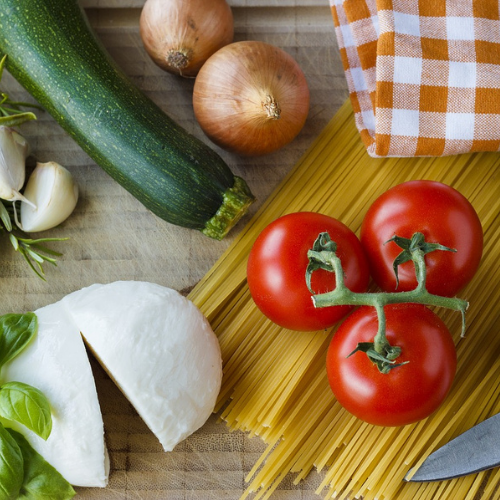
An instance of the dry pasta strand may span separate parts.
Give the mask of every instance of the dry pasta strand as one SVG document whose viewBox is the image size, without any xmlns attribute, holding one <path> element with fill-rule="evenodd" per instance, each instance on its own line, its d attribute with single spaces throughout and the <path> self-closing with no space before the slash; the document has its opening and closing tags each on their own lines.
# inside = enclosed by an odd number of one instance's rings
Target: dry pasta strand
<svg viewBox="0 0 500 500">
<path fill-rule="evenodd" d="M 217 409 L 229 427 L 260 436 L 269 446 L 247 477 L 248 487 L 244 497 L 255 491 L 257 498 L 269 498 L 287 474 L 293 472 L 297 483 L 315 467 L 323 473 L 323 480 L 316 493 L 326 498 L 350 498 L 405 500 L 444 500 L 494 498 L 500 488 L 500 471 L 496 470 L 442 483 L 415 484 L 402 481 L 406 472 L 423 461 L 430 452 L 473 425 L 500 410 L 499 384 L 500 378 L 500 267 L 497 263 L 500 253 L 500 154 L 481 153 L 438 158 L 395 158 L 373 159 L 368 156 L 357 132 L 350 103 L 346 102 L 304 155 L 189 296 L 207 316 L 220 340 L 224 366 L 224 379 Z M 252 244 L 262 229 L 279 216 L 296 211 L 318 211 L 340 219 L 357 233 L 367 209 L 377 196 L 394 185 L 413 179 L 432 179 L 454 186 L 472 202 L 483 224 L 485 245 L 482 264 L 476 276 L 461 295 L 470 301 L 467 336 L 460 339 L 460 318 L 453 312 L 436 310 L 447 324 L 457 345 L 458 367 L 453 388 L 441 408 L 425 421 L 400 428 L 381 428 L 368 425 L 347 414 L 335 400 L 328 386 L 323 364 L 330 333 L 299 334 L 281 329 L 262 316 L 253 303 L 246 285 L 246 261 Z"/>
</svg>

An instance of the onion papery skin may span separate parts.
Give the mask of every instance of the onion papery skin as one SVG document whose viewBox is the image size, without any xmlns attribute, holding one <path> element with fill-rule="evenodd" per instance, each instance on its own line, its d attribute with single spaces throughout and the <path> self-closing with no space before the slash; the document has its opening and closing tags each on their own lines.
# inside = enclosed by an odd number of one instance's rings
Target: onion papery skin
<svg viewBox="0 0 500 500">
<path fill-rule="evenodd" d="M 140 33 L 145 49 L 155 64 L 166 71 L 186 77 L 195 77 L 203 64 L 210 56 L 222 47 L 232 42 L 234 35 L 234 22 L 231 8 L 225 0 L 147 0 L 142 10 L 140 18 Z"/>
<path fill-rule="evenodd" d="M 201 69 L 196 78 L 193 93 L 193 103 L 195 116 L 205 134 L 216 144 L 224 149 L 241 155 L 254 156 L 273 152 L 281 148 L 293 140 L 303 128 L 309 112 L 310 94 L 305 76 L 298 64 L 290 55 L 280 48 L 260 41 L 242 41 L 227 45 L 210 57 Z M 279 119 L 269 114 L 268 107 L 279 108 Z"/>
</svg>

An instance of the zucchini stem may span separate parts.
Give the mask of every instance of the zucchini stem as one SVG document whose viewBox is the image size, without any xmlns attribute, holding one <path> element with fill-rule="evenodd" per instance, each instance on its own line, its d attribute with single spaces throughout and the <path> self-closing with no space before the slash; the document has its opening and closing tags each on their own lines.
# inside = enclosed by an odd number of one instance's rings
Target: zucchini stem
<svg viewBox="0 0 500 500">
<path fill-rule="evenodd" d="M 221 241 L 224 237 L 246 212 L 249 206 L 256 200 L 245 181 L 242 178 L 235 176 L 235 181 L 233 187 L 227 189 L 223 195 L 223 200 L 221 205 L 216 213 L 212 218 L 208 220 L 205 226 L 201 231 L 205 235 Z"/>
</svg>

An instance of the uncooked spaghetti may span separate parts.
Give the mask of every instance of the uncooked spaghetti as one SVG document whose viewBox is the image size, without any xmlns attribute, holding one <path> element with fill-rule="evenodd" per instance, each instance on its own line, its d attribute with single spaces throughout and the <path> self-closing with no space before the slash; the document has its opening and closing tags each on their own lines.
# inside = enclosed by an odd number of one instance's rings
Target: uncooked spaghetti
<svg viewBox="0 0 500 500">
<path fill-rule="evenodd" d="M 224 378 L 217 409 L 229 427 L 260 436 L 269 446 L 249 474 L 246 495 L 256 491 L 254 498 L 269 498 L 287 473 L 295 473 L 297 483 L 314 468 L 324 471 L 324 479 L 317 492 L 325 498 L 347 498 L 411 500 L 494 498 L 500 483 L 500 469 L 440 483 L 404 483 L 403 478 L 410 468 L 421 464 L 427 455 L 453 437 L 500 410 L 500 265 L 500 154 L 482 153 L 436 158 L 369 158 L 359 138 L 350 105 L 346 102 L 299 162 L 192 293 L 190 297 L 207 316 L 220 340 L 224 364 Z M 467 314 L 468 330 L 465 338 L 460 339 L 461 317 L 454 312 L 437 310 L 453 334 L 458 354 L 458 370 L 451 392 L 440 409 L 424 421 L 398 428 L 372 427 L 348 414 L 335 400 L 328 385 L 325 370 L 325 355 L 332 331 L 307 333 L 285 330 L 268 321 L 254 305 L 246 285 L 246 260 L 251 247 L 261 230 L 273 220 L 287 213 L 306 210 L 324 213 L 337 218 L 358 233 L 365 212 L 377 196 L 394 185 L 416 178 L 437 180 L 453 186 L 469 199 L 482 221 L 485 236 L 483 259 L 478 273 L 461 295 L 471 303 Z"/>
</svg>

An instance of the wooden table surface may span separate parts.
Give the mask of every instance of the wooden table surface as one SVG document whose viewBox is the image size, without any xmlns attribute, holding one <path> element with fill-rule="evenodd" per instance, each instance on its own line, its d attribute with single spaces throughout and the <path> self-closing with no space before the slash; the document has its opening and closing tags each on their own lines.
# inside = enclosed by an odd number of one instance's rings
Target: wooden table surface
<svg viewBox="0 0 500 500">
<path fill-rule="evenodd" d="M 4 234 L 0 238 L 0 279 L 2 294 L 0 313 L 28 311 L 52 303 L 70 292 L 93 283 L 105 283 L 117 280 L 141 280 L 153 282 L 186 292 L 199 281 L 233 240 L 245 223 L 300 158 L 347 97 L 347 88 L 336 43 L 328 0 L 230 0 L 235 20 L 235 40 L 261 40 L 281 47 L 296 59 L 305 73 L 311 92 L 310 113 L 304 129 L 292 143 L 278 152 L 263 157 L 247 158 L 228 153 L 212 145 L 228 163 L 235 174 L 245 178 L 258 200 L 247 215 L 223 242 L 213 241 L 197 232 L 171 225 L 154 216 L 97 166 L 68 136 L 47 113 L 39 113 L 37 121 L 24 124 L 21 130 L 31 145 L 32 155 L 27 164 L 53 160 L 62 164 L 72 172 L 80 188 L 80 199 L 74 214 L 59 227 L 44 234 L 53 237 L 70 237 L 68 241 L 51 245 L 64 253 L 56 267 L 46 266 L 46 283 L 36 277 L 19 255 L 14 252 Z M 258 438 L 251 439 L 240 433 L 231 433 L 214 417 L 202 428 L 170 453 L 164 453 L 159 444 L 121 393 L 92 358 L 112 465 L 109 486 L 105 489 L 78 488 L 79 497 L 101 499 L 238 499 L 245 488 L 244 477 L 265 448 Z M 81 0 L 92 26 L 113 57 L 137 85 L 174 119 L 190 132 L 209 143 L 194 119 L 191 98 L 194 81 L 166 73 L 155 66 L 145 52 L 139 35 L 138 22 L 143 0 Z M 298 486 L 292 484 L 293 477 L 286 478 L 271 498 L 287 500 L 320 498 L 314 492 L 321 476 L 313 472 L 306 481 Z M 18 100 L 30 100 L 30 96 L 6 73 L 1 87 Z"/>
</svg>

